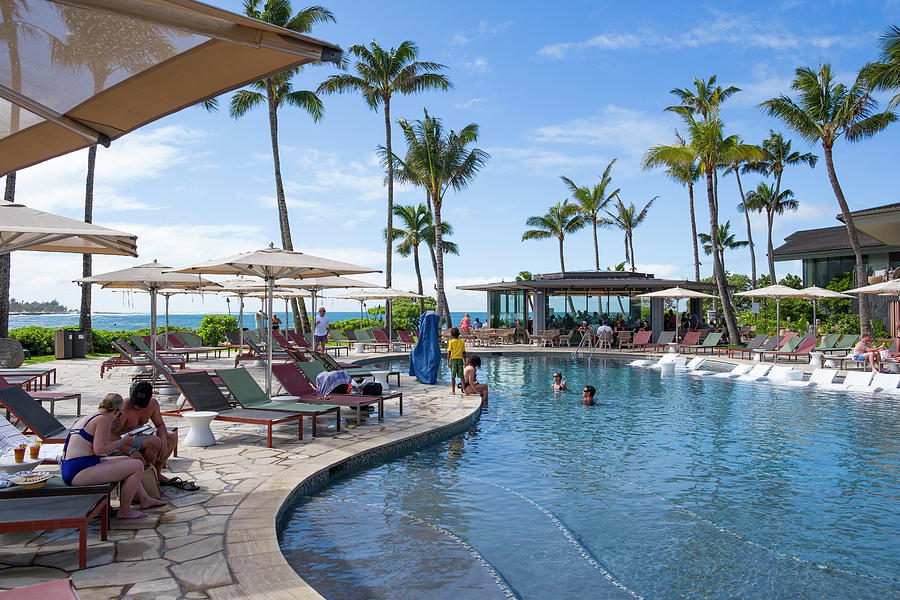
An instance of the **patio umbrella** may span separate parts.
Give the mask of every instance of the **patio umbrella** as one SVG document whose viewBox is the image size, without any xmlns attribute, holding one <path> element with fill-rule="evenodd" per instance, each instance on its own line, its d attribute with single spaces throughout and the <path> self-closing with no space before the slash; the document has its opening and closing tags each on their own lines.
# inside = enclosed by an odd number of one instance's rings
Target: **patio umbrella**
<svg viewBox="0 0 900 600">
<path fill-rule="evenodd" d="M 271 317 L 273 309 L 273 291 L 275 281 L 280 278 L 301 279 L 306 278 L 378 272 L 378 270 L 367 267 L 277 248 L 271 245 L 267 248 L 213 260 L 185 267 L 175 272 L 183 273 L 237 275 L 250 275 L 261 278 L 265 281 L 267 289 L 267 312 Z M 272 330 L 268 327 L 267 350 L 266 393 L 271 395 L 272 359 Z"/>
<path fill-rule="evenodd" d="M 156 351 L 157 294 L 163 289 L 191 289 L 206 288 L 217 285 L 198 276 L 171 272 L 171 267 L 160 264 L 155 259 L 153 262 L 120 270 L 73 280 L 81 284 L 97 284 L 106 289 L 126 289 L 141 290 L 150 293 L 151 341 L 151 352 L 155 360 Z M 167 315 L 168 313 L 168 295 L 167 297 Z"/>
<path fill-rule="evenodd" d="M 715 299 L 715 296 L 703 292 L 677 287 L 670 288 L 638 295 L 635 297 L 658 298 L 670 298 L 676 300 L 676 316 L 678 313 L 680 299 Z M 680 341 L 680 337 L 678 334 L 678 327 L 676 322 L 676 341 Z"/>
<path fill-rule="evenodd" d="M 779 284 L 776 284 L 744 292 L 739 292 L 734 295 L 738 296 L 772 298 L 776 300 L 776 336 L 780 330 L 780 302 L 782 298 L 792 298 L 803 297 L 802 291 Z"/>
<path fill-rule="evenodd" d="M 817 313 L 817 301 L 821 299 L 831 299 L 844 298 L 853 298 L 845 293 L 837 292 L 816 286 L 811 286 L 806 288 L 801 289 L 802 295 L 801 297 L 811 300 L 813 304 L 813 328 L 816 329 Z"/>
<path fill-rule="evenodd" d="M 2 202 L 0 206 L 0 254 L 21 250 L 51 252 L 137 256 L 135 235 L 115 230 L 26 207 L 22 204 Z"/>
<path fill-rule="evenodd" d="M 310 291 L 312 298 L 312 314 L 316 315 L 316 303 L 317 293 L 323 290 L 329 289 L 352 288 L 377 288 L 379 285 L 346 277 L 332 276 L 334 277 L 326 277 L 305 279 L 299 282 L 297 287 Z M 279 285 L 280 281 L 275 284 Z"/>
<path fill-rule="evenodd" d="M 6 40 L 10 52 L 23 48 L 9 59 L 10 66 L 0 71 L 0 111 L 7 125 L 0 132 L 0 175 L 91 145 L 110 145 L 110 141 L 159 118 L 260 79 L 308 62 L 339 62 L 342 53 L 338 46 L 192 0 L 49 0 L 28 3 L 3 1 L 11 5 L 14 17 L 8 28 L 20 44 Z M 101 77 L 99 68 L 93 68 L 92 56 L 103 52 L 105 63 L 117 66 L 107 75 Z"/>
</svg>

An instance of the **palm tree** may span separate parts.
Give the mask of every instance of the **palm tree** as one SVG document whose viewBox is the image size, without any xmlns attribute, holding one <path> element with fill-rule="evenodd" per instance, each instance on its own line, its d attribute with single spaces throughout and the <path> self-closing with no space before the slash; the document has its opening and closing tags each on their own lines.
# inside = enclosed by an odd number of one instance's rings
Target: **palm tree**
<svg viewBox="0 0 900 600">
<path fill-rule="evenodd" d="M 808 67 L 797 68 L 791 87 L 799 94 L 798 101 L 783 94 L 758 105 L 766 114 L 778 118 L 810 143 L 818 142 L 822 144 L 829 179 L 842 213 L 856 261 L 856 281 L 860 285 L 866 281 L 866 272 L 855 224 L 835 171 L 833 161 L 833 145 L 841 137 L 852 143 L 871 137 L 897 119 L 891 111 L 875 112 L 877 103 L 866 90 L 863 77 L 859 77 L 851 86 L 836 82 L 833 77 L 830 64 L 826 63 L 817 72 Z M 867 299 L 859 298 L 860 327 L 863 332 L 871 332 Z"/>
<path fill-rule="evenodd" d="M 443 245 L 444 230 L 441 214 L 444 199 L 448 190 L 462 190 L 472 182 L 489 157 L 488 153 L 480 149 L 468 147 L 478 140 L 478 126 L 472 122 L 459 131 L 445 130 L 441 120 L 430 116 L 426 109 L 424 119 L 411 122 L 402 119 L 398 121 L 407 145 L 406 157 L 402 159 L 385 148 L 380 149 L 386 162 L 415 175 L 415 181 L 424 188 L 430 200 L 434 218 L 434 242 L 436 266 L 437 302 L 437 313 L 443 314 L 442 310 L 447 309 L 448 324 L 451 324 L 444 290 Z"/>
<path fill-rule="evenodd" d="M 730 231 L 730 220 L 723 225 L 720 225 L 718 231 L 718 250 L 720 254 L 720 261 L 724 264 L 724 252 L 726 249 L 731 250 L 747 246 L 749 242 L 735 240 L 735 234 Z M 714 251 L 710 234 L 701 233 L 697 235 L 699 240 L 703 245 L 703 248 L 706 255 L 710 255 Z"/>
<path fill-rule="evenodd" d="M 636 270 L 633 237 L 634 231 L 645 219 L 651 206 L 658 197 L 652 198 L 639 213 L 632 202 L 626 207 L 617 194 L 616 198 L 617 206 L 617 212 L 613 213 L 605 211 L 609 217 L 609 222 L 623 231 L 625 235 L 626 263 L 630 257 L 633 272 Z"/>
<path fill-rule="evenodd" d="M 117 72 L 138 72 L 170 57 L 176 51 L 171 39 L 171 32 L 164 27 L 140 21 L 125 21 L 114 15 L 98 14 L 58 4 L 57 9 L 66 28 L 66 36 L 59 38 L 51 37 L 51 61 L 56 64 L 87 70 L 93 80 L 93 94 L 100 94 L 107 86 L 107 80 Z M 84 209 L 84 222 L 92 223 L 94 180 L 97 152 L 97 145 L 93 144 L 88 149 Z M 87 350 L 92 352 L 91 305 L 91 285 L 82 285 L 79 328 L 85 332 Z M 92 273 L 92 254 L 83 254 L 82 277 L 89 277 Z M 101 29 L 105 35 L 96 35 Z"/>
<path fill-rule="evenodd" d="M 717 77 L 714 73 L 707 81 L 696 77 L 693 82 L 694 88 L 676 88 L 669 91 L 681 101 L 681 104 L 668 107 L 664 110 L 675 112 L 683 116 L 693 116 L 699 114 L 703 121 L 718 116 L 720 103 L 741 90 L 733 85 L 723 89 L 721 86 L 716 86 Z"/>
<path fill-rule="evenodd" d="M 790 189 L 777 193 L 775 186 L 760 182 L 755 190 L 748 192 L 745 203 L 738 206 L 738 210 L 745 212 L 766 212 L 768 233 L 767 244 L 769 275 L 770 281 L 776 281 L 772 237 L 773 223 L 775 215 L 781 215 L 788 211 L 797 211 L 800 202 L 793 198 L 794 194 Z"/>
<path fill-rule="evenodd" d="M 375 111 L 384 104 L 385 147 L 388 158 L 392 156 L 391 115 L 391 100 L 394 93 L 406 95 L 431 90 L 446 90 L 453 87 L 449 79 L 436 71 L 446 69 L 445 65 L 433 62 L 417 61 L 418 49 L 415 43 L 408 40 L 403 42 L 396 48 L 384 49 L 373 40 L 368 46 L 356 44 L 351 46 L 348 51 L 358 59 L 354 67 L 356 74 L 335 74 L 318 86 L 319 93 L 339 93 L 355 91 L 362 94 L 368 106 Z M 387 160 L 387 232 L 385 276 L 387 288 L 392 286 L 392 236 L 394 160 Z M 386 322 L 390 322 L 390 302 L 386 302 Z M 438 305 L 442 304 L 439 297 Z"/>
<path fill-rule="evenodd" d="M 669 178 L 687 187 L 689 199 L 689 208 L 691 228 L 691 237 L 693 249 L 695 276 L 695 281 L 700 281 L 700 265 L 694 203 L 694 185 L 699 179 L 702 172 L 699 163 L 696 161 L 690 164 L 677 163 L 668 167 L 665 172 Z M 676 144 L 684 146 L 685 142 L 676 130 Z M 644 167 L 645 170 L 652 167 L 645 162 Z"/>
<path fill-rule="evenodd" d="M 564 240 L 567 234 L 571 234 L 583 228 L 588 222 L 587 218 L 579 212 L 579 206 L 566 200 L 552 205 L 545 215 L 528 217 L 525 224 L 533 229 L 526 230 L 522 236 L 521 241 L 549 239 L 554 237 L 558 240 L 559 248 L 559 255 L 561 272 L 565 273 L 564 254 Z"/>
<path fill-rule="evenodd" d="M 607 193 L 607 189 L 611 183 L 611 170 L 616 161 L 615 157 L 609 163 L 602 174 L 600 183 L 592 187 L 578 186 L 568 177 L 561 176 L 562 180 L 569 188 L 581 212 L 590 222 L 592 227 L 595 255 L 595 270 L 600 270 L 597 230 L 599 226 L 605 224 L 605 220 L 599 217 L 600 212 L 604 210 L 614 196 L 618 194 L 618 190 Z"/>
<path fill-rule="evenodd" d="M 394 214 L 401 221 L 400 226 L 392 230 L 395 242 L 399 241 L 396 247 L 398 254 L 404 257 L 413 255 L 418 285 L 418 294 L 423 296 L 423 287 L 418 250 L 419 245 L 423 242 L 433 247 L 435 234 L 432 213 L 421 203 L 417 206 L 398 205 L 394 206 Z M 444 254 L 458 254 L 458 249 L 455 243 L 445 239 L 443 243 Z M 452 234 L 452 226 L 445 221 L 442 225 L 442 229 L 445 236 Z M 424 298 L 419 298 L 420 313 L 425 311 Z"/>
<path fill-rule="evenodd" d="M 741 200 L 739 207 L 739 211 L 745 214 L 746 227 L 748 240 L 746 245 L 749 247 L 751 263 L 751 276 L 752 286 L 755 288 L 757 284 L 757 274 L 755 252 L 755 246 L 752 239 L 752 233 L 750 217 L 747 209 L 745 196 L 740 178 L 740 171 L 742 164 L 747 169 L 742 159 L 737 159 L 728 165 L 723 174 L 726 175 L 733 172 L 736 179 Z"/>
<path fill-rule="evenodd" d="M 900 89 L 900 27 L 892 25 L 881 37 L 880 45 L 882 54 L 879 62 L 869 64 L 864 67 L 862 74 L 871 89 L 892 90 Z M 900 92 L 890 100 L 888 107 L 891 110 L 900 104 Z"/>
</svg>

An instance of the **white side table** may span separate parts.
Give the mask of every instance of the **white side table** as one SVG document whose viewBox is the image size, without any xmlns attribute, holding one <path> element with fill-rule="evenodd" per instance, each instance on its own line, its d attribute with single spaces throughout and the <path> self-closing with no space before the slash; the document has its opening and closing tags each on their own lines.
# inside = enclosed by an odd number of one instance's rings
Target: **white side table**
<svg viewBox="0 0 900 600">
<path fill-rule="evenodd" d="M 183 444 L 187 446 L 198 447 L 214 446 L 217 442 L 210 428 L 210 423 L 219 413 L 212 411 L 191 411 L 182 413 L 182 417 L 188 420 L 190 426 L 190 430 L 185 439 Z"/>
<path fill-rule="evenodd" d="M 825 353 L 818 351 L 811 351 L 809 354 L 810 358 L 809 361 L 809 365 L 813 367 L 822 367 L 822 360 Z"/>
<path fill-rule="evenodd" d="M 669 353 L 677 353 L 679 344 L 674 342 L 671 342 L 666 344 L 666 352 Z"/>
<path fill-rule="evenodd" d="M 388 390 L 392 388 L 388 382 L 387 378 L 390 372 L 386 370 L 381 371 L 377 370 L 370 371 L 376 382 L 381 384 L 383 390 Z"/>
</svg>

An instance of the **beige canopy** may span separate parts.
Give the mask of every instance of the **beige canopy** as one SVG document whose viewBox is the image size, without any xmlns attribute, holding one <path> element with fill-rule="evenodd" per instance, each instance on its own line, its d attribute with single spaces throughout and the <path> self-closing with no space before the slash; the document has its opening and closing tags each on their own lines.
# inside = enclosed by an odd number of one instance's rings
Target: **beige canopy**
<svg viewBox="0 0 900 600">
<path fill-rule="evenodd" d="M 33 2 L 2 0 L 4 22 L 0 28 L 0 56 L 11 57 L 0 60 L 0 175 L 97 143 L 107 146 L 119 136 L 176 111 L 270 75 L 309 62 L 341 60 L 340 47 L 192 0 L 44 0 Z"/>
<path fill-rule="evenodd" d="M 683 299 L 713 299 L 717 297 L 703 292 L 677 287 L 670 288 L 638 295 L 637 297 L 658 298 Z"/>
<path fill-rule="evenodd" d="M 0 254 L 21 250 L 54 252 L 137 256 L 136 243 L 136 236 L 123 232 L 29 208 L 20 204 L 0 202 Z"/>
</svg>

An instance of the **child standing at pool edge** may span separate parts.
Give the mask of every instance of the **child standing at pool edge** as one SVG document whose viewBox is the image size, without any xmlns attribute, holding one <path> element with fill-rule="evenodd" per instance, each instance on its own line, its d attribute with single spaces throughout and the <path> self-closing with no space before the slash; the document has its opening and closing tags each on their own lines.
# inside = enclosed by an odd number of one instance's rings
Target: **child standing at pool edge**
<svg viewBox="0 0 900 600">
<path fill-rule="evenodd" d="M 463 377 L 464 363 L 466 355 L 466 351 L 465 342 L 459 337 L 460 333 L 458 328 L 454 327 L 451 330 L 451 339 L 448 345 L 448 365 L 450 370 L 451 386 L 451 395 L 455 395 L 457 378 L 458 377 L 460 381 L 460 391 L 462 394 L 463 383 L 462 381 Z"/>
</svg>

